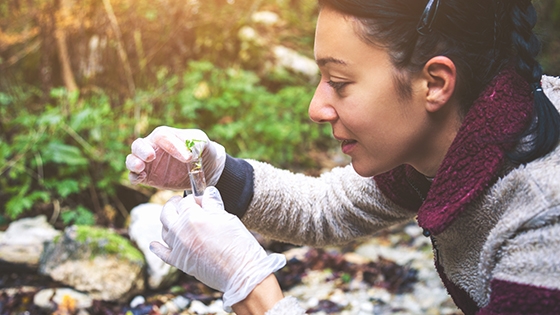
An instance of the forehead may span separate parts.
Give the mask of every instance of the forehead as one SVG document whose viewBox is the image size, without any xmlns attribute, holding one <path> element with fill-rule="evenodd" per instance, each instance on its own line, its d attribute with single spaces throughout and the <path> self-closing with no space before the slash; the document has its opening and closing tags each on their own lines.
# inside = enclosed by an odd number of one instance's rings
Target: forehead
<svg viewBox="0 0 560 315">
<path fill-rule="evenodd" d="M 356 36 L 352 24 L 348 18 L 338 12 L 327 7 L 324 7 L 320 12 L 317 22 L 315 36 L 315 41 L 314 50 L 316 59 L 321 66 L 325 61 L 332 60 L 330 61 L 341 60 L 336 58 L 331 54 L 341 51 L 340 50 L 343 46 L 344 39 L 351 39 L 351 37 Z"/>
<path fill-rule="evenodd" d="M 369 58 L 379 58 L 379 54 L 384 53 L 384 50 L 371 44 L 366 43 L 360 35 L 361 26 L 357 20 L 341 13 L 328 7 L 323 7 L 320 12 L 317 22 L 314 48 L 315 58 L 319 66 L 323 66 L 329 64 L 344 66 L 351 66 L 365 62 Z"/>
</svg>

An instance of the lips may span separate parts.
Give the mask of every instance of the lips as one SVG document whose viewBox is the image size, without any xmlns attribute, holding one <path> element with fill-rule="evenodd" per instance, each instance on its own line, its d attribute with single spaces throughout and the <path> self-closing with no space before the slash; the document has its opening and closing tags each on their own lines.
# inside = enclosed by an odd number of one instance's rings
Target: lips
<svg viewBox="0 0 560 315">
<path fill-rule="evenodd" d="M 356 140 L 349 139 L 338 136 L 333 132 L 333 137 L 337 140 L 341 142 L 341 148 L 343 153 L 345 154 L 349 154 L 352 149 L 356 146 L 357 142 Z"/>
<path fill-rule="evenodd" d="M 356 145 L 357 143 L 357 141 L 353 140 L 342 140 L 341 147 L 343 153 L 345 154 L 349 154 Z"/>
</svg>

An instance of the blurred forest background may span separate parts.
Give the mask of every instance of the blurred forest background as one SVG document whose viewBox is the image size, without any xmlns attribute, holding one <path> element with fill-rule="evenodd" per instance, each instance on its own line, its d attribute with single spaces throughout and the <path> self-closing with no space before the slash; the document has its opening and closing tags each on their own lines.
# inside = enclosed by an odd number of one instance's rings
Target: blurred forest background
<svg viewBox="0 0 560 315">
<path fill-rule="evenodd" d="M 100 224 L 119 228 L 124 224 L 129 210 L 153 193 L 148 187 L 130 189 L 124 162 L 132 141 L 139 136 L 146 136 L 158 125 L 203 129 L 214 140 L 224 145 L 228 153 L 240 157 L 260 159 L 291 170 L 318 173 L 322 167 L 328 167 L 325 156 L 336 145 L 330 135 L 330 128 L 311 123 L 307 115 L 307 108 L 318 78 L 277 65 L 278 47 L 312 59 L 313 37 L 317 11 L 315 0 L 3 0 L 0 6 L 0 227 L 19 217 L 45 213 L 57 227 L 73 224 Z M 540 19 L 536 30 L 543 42 L 541 61 L 546 73 L 560 75 L 560 0 L 534 0 Z"/>
</svg>

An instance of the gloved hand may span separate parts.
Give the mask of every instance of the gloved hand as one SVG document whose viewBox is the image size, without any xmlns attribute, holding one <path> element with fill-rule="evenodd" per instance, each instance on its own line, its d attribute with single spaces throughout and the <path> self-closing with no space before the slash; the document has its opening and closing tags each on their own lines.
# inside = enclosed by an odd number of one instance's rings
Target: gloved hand
<svg viewBox="0 0 560 315">
<path fill-rule="evenodd" d="M 192 195 L 182 198 L 176 196 L 170 199 L 163 208 L 161 215 L 161 220 L 163 224 L 162 237 L 168 247 L 158 242 L 151 242 L 150 250 L 164 261 L 193 276 L 210 287 L 223 292 L 224 309 L 231 313 L 231 306 L 245 299 L 251 291 L 269 275 L 283 267 L 286 263 L 285 256 L 278 254 L 272 254 L 268 255 L 254 237 L 237 217 L 225 211 L 221 197 L 216 187 L 211 186 L 206 189 L 201 201 L 201 207 L 196 203 Z"/>
<path fill-rule="evenodd" d="M 186 164 L 193 156 L 186 146 L 185 141 L 194 139 L 206 141 L 202 149 L 203 167 L 207 184 L 212 186 L 217 184 L 225 166 L 226 155 L 224 147 L 217 143 L 210 141 L 203 131 L 196 129 L 178 129 L 165 126 L 160 126 L 145 138 L 138 138 L 132 143 L 131 152 L 126 159 L 126 166 L 129 171 L 129 179 L 132 184 L 143 184 L 158 188 L 164 189 L 183 190 L 191 187 Z"/>
</svg>

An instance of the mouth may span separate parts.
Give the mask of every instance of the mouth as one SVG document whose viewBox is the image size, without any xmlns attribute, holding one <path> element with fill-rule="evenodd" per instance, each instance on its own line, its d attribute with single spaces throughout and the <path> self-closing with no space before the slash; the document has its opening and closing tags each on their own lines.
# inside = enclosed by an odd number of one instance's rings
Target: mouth
<svg viewBox="0 0 560 315">
<path fill-rule="evenodd" d="M 354 140 L 344 139 L 346 140 L 341 140 L 342 145 L 345 145 L 355 143 L 358 141 Z"/>
<path fill-rule="evenodd" d="M 350 154 L 353 148 L 357 145 L 357 141 L 356 140 L 344 139 L 342 140 L 341 138 L 341 148 L 343 153 L 346 154 Z"/>
</svg>

